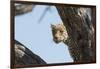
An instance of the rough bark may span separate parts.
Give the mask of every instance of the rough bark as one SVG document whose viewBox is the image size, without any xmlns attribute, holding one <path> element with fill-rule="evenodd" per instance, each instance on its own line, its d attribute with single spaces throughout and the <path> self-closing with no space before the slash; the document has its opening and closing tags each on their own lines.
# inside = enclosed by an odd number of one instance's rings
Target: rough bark
<svg viewBox="0 0 100 69">
<path fill-rule="evenodd" d="M 76 7 L 78 8 L 74 7 L 69 7 L 61 6 L 57 6 L 57 9 L 60 16 L 65 26 L 69 36 L 69 42 L 66 42 L 66 44 L 69 44 L 67 45 L 71 47 L 68 49 L 75 49 L 70 53 L 74 53 L 70 55 L 74 56 L 72 57 L 74 58 L 74 62 L 91 62 L 95 61 L 95 55 L 94 57 L 95 52 L 96 51 L 92 50 L 95 46 L 95 44 L 92 45 L 92 43 L 95 43 L 95 39 L 94 37 L 95 35 L 94 30 L 95 30 L 91 21 L 91 15 L 87 14 L 90 13 L 91 13 L 91 8 L 84 8 Z"/>
<path fill-rule="evenodd" d="M 30 65 L 34 64 L 32 65 L 37 64 L 46 64 L 46 62 L 41 58 L 37 55 L 35 54 L 22 44 L 19 42 L 15 40 L 15 49 L 14 47 L 15 51 L 15 66 L 21 66 L 28 65 L 26 66 Z"/>
<path fill-rule="evenodd" d="M 22 15 L 32 11 L 35 6 L 36 5 L 28 4 L 15 4 L 15 15 Z"/>
<path fill-rule="evenodd" d="M 39 56 L 35 54 L 25 46 L 19 42 L 15 40 L 14 50 L 15 52 L 14 51 L 15 55 L 14 54 L 15 58 L 15 64 L 14 62 L 15 67 L 16 67 L 29 66 L 27 65 L 31 66 L 29 65 L 40 64 L 46 64 L 46 62 Z M 22 15 L 32 11 L 34 6 L 35 5 L 29 4 L 18 4 L 20 5 L 15 5 L 15 16 L 20 15 Z"/>
</svg>

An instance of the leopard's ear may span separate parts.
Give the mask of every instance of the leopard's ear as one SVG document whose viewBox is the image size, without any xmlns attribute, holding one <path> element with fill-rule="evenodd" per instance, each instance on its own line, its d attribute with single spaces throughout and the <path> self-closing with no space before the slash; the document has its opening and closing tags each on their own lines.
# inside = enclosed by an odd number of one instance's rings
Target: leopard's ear
<svg viewBox="0 0 100 69">
<path fill-rule="evenodd" d="M 51 28 L 55 28 L 55 25 L 51 24 Z"/>
</svg>

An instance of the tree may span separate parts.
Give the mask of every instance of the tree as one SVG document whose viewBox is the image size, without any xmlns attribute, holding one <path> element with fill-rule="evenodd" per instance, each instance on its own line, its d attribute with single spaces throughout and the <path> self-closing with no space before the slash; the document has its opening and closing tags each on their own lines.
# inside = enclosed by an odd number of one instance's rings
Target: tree
<svg viewBox="0 0 100 69">
<path fill-rule="evenodd" d="M 47 64 L 41 57 L 35 54 L 29 49 L 24 45 L 18 41 L 16 40 L 14 40 L 14 47 L 13 48 L 15 49 L 11 51 L 15 54 L 10 54 L 14 57 L 12 58 L 16 58 L 14 60 L 14 65 L 13 63 L 14 67 L 19 67 L 32 66 L 35 64 Z M 27 14 L 25 13 L 31 12 L 34 6 L 32 5 L 21 4 L 19 5 L 15 5 L 15 16 L 20 15 Z M 12 59 L 12 61 L 13 61 L 13 60 Z"/>
<path fill-rule="evenodd" d="M 95 29 L 93 25 L 94 25 L 91 20 L 92 17 L 93 16 L 95 17 L 95 15 L 89 15 L 86 13 L 90 12 L 89 13 L 93 13 L 93 11 L 91 12 L 92 8 L 86 8 L 82 7 L 84 8 L 78 7 L 70 7 L 72 6 L 68 7 L 62 6 L 57 6 L 57 9 L 60 16 L 65 26 L 69 36 L 69 41 L 68 46 L 75 47 L 75 52 L 74 52 L 76 55 L 79 61 L 77 62 L 95 62 L 95 49 L 94 51 L 95 47 Z M 79 49 L 79 55 L 77 52 Z M 90 16 L 91 18 L 89 18 Z"/>
<path fill-rule="evenodd" d="M 22 15 L 32 11 L 35 6 L 36 5 L 28 4 L 15 4 L 15 15 L 17 16 L 18 15 Z"/>
<path fill-rule="evenodd" d="M 76 59 L 78 59 L 77 63 L 78 62 L 95 62 L 95 52 L 96 54 L 95 49 L 95 43 L 96 45 L 95 40 L 95 20 L 93 21 L 91 20 L 95 19 L 95 8 L 91 7 L 93 8 L 79 7 L 65 6 L 61 5 L 63 6 L 56 6 L 58 12 L 65 26 L 67 31 L 68 31 L 69 39 L 68 46 L 75 47 L 75 51 L 74 53 L 75 53 Z M 26 9 L 28 10 L 26 12 L 22 12 L 25 10 L 23 9 L 21 9 L 22 4 L 20 7 L 21 12 L 20 10 L 21 15 L 22 14 L 29 12 L 31 10 Z M 15 6 L 15 9 L 19 9 L 17 7 L 19 6 Z M 19 11 L 15 12 L 18 13 L 19 13 Z M 76 53 L 75 52 L 77 52 L 78 50 L 78 53 Z M 26 8 L 28 8 L 27 6 Z M 92 14 L 93 12 L 93 16 Z M 18 15 L 17 13 L 16 15 Z M 32 10 L 32 7 L 31 8 Z"/>
<path fill-rule="evenodd" d="M 15 44 L 14 48 L 15 54 L 15 64 L 13 64 L 17 67 L 21 67 L 26 65 L 26 66 L 30 65 L 29 66 L 31 65 L 38 64 L 46 64 L 46 62 L 39 56 L 35 54 L 21 43 L 19 41 L 15 40 Z"/>
</svg>

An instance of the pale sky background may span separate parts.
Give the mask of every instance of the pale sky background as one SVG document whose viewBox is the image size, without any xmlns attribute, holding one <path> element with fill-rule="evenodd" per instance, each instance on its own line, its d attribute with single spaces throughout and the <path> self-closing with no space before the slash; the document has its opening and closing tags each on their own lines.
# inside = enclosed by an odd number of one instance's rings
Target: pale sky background
<svg viewBox="0 0 100 69">
<path fill-rule="evenodd" d="M 53 6 L 51 6 L 51 8 L 46 14 L 43 19 L 39 22 L 39 20 L 42 15 L 44 11 L 47 6 L 45 5 L 37 5 L 32 12 L 22 15 L 18 16 L 15 17 L 15 39 L 19 41 L 23 44 L 33 52 L 38 55 L 45 61 L 48 63 L 60 63 L 71 62 L 73 61 L 70 55 L 69 54 L 68 49 L 66 45 L 62 43 L 56 44 L 53 40 L 51 29 L 51 26 L 49 25 L 54 24 L 60 23 L 62 22 L 55 7 Z"/>
</svg>

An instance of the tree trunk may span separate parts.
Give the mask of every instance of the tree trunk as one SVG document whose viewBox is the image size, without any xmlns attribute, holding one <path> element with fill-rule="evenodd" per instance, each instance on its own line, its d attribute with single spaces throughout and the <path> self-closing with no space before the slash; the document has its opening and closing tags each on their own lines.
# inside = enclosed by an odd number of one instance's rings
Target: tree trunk
<svg viewBox="0 0 100 69">
<path fill-rule="evenodd" d="M 71 39 L 69 44 L 68 42 L 68 46 L 69 46 L 74 49 L 74 48 L 78 48 L 74 50 L 76 51 L 72 52 L 72 53 L 76 54 L 71 56 L 75 57 L 75 56 L 77 57 L 73 60 L 75 61 L 76 60 L 78 62 L 94 62 L 95 60 L 95 49 L 94 51 L 95 47 L 95 31 L 94 24 L 91 22 L 94 22 L 90 20 L 92 20 L 92 16 L 96 17 L 95 16 L 95 14 L 93 15 L 90 14 L 94 12 L 91 12 L 92 8 L 87 8 L 73 7 L 57 6 L 56 5 L 59 14 L 65 26 L 68 33 L 70 39 Z M 78 53 L 77 55 L 77 50 L 79 50 Z"/>
<path fill-rule="evenodd" d="M 30 50 L 22 44 L 19 42 L 15 40 L 15 44 L 14 48 L 15 54 L 15 61 L 14 59 L 15 63 L 15 65 L 14 63 L 15 67 L 21 67 L 24 66 L 22 67 L 27 66 L 33 65 L 32 66 L 36 64 L 46 64 L 46 62 L 39 56 L 35 54 Z"/>
<path fill-rule="evenodd" d="M 13 52 L 14 51 L 13 59 L 14 58 L 15 58 L 14 61 L 14 65 L 15 67 L 19 67 L 32 66 L 38 64 L 47 64 L 41 57 L 35 54 L 30 50 L 22 44 L 16 40 L 15 39 L 14 50 L 11 51 Z M 29 4 L 25 5 L 27 4 L 21 4 L 19 5 L 15 5 L 15 16 L 20 15 L 22 15 L 32 11 L 34 6 L 35 5 Z"/>
<path fill-rule="evenodd" d="M 30 4 L 15 4 L 15 15 L 22 15 L 32 11 L 35 6 L 36 5 Z"/>
</svg>

